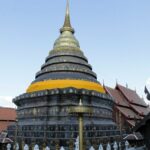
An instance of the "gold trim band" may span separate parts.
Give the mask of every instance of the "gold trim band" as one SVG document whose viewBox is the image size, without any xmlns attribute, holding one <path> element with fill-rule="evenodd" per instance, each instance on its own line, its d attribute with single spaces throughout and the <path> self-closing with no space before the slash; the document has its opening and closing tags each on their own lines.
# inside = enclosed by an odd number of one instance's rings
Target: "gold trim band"
<svg viewBox="0 0 150 150">
<path fill-rule="evenodd" d="M 73 87 L 79 89 L 84 89 L 96 91 L 101 93 L 105 93 L 105 90 L 104 89 L 100 84 L 88 81 L 78 80 L 71 80 L 68 79 L 64 80 L 52 80 L 42 81 L 31 84 L 28 88 L 26 92 L 28 93 L 33 92 L 45 90 L 49 90 L 58 88 L 63 89 L 61 88 L 66 88 Z"/>
</svg>

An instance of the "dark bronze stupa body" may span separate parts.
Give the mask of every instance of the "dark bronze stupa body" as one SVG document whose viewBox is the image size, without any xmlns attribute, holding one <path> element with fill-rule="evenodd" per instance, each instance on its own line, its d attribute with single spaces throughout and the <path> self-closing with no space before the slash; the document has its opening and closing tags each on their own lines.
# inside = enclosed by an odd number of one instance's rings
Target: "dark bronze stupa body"
<svg viewBox="0 0 150 150">
<path fill-rule="evenodd" d="M 112 112 L 113 102 L 112 98 L 105 93 L 105 91 L 101 85 L 97 80 L 96 74 L 92 71 L 92 67 L 88 63 L 88 61 L 81 50 L 78 42 L 74 35 L 74 30 L 71 26 L 69 12 L 69 5 L 67 5 L 67 9 L 66 13 L 64 26 L 60 29 L 60 37 L 55 41 L 53 49 L 49 54 L 45 61 L 44 65 L 42 65 L 41 69 L 36 75 L 35 79 L 28 88 L 25 94 L 23 94 L 15 98 L 13 101 L 17 106 L 18 123 L 17 132 L 17 139 L 19 142 L 23 141 L 28 144 L 35 143 L 40 144 L 45 143 L 51 146 L 52 150 L 56 145 L 62 145 L 68 148 L 70 141 L 75 139 L 78 135 L 78 117 L 75 115 L 70 115 L 68 111 L 70 107 L 76 106 L 79 104 L 79 100 L 82 99 L 83 105 L 93 109 L 93 115 L 87 114 L 83 117 L 84 119 L 84 142 L 87 147 L 91 144 L 95 143 L 97 145 L 102 141 L 110 140 L 117 137 L 119 133 L 115 124 L 112 119 Z M 10 128 L 10 137 L 12 132 Z"/>
</svg>

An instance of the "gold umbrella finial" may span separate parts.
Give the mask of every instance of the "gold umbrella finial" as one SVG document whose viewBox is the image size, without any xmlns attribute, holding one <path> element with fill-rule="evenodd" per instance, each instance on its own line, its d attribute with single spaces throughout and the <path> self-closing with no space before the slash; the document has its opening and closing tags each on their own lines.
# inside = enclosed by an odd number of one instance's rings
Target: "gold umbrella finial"
<svg viewBox="0 0 150 150">
<path fill-rule="evenodd" d="M 70 16 L 69 2 L 69 0 L 67 0 L 66 12 L 64 24 L 62 28 L 60 29 L 61 33 L 65 31 L 69 31 L 73 33 L 74 33 L 74 30 L 71 25 Z"/>
<path fill-rule="evenodd" d="M 67 1 L 66 14 L 70 15 L 69 14 L 69 0 L 67 0 Z"/>
<path fill-rule="evenodd" d="M 69 4 L 69 0 L 67 0 L 66 12 L 64 26 L 62 27 L 71 27 L 70 19 L 70 15 Z"/>
</svg>

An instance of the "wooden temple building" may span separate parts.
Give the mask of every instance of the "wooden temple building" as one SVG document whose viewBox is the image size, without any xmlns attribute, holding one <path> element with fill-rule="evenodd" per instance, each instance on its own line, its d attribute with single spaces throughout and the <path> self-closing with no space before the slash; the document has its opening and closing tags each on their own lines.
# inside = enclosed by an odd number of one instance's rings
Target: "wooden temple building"
<svg viewBox="0 0 150 150">
<path fill-rule="evenodd" d="M 12 143 L 13 141 L 7 137 L 7 130 L 8 126 L 12 125 L 16 123 L 16 110 L 12 108 L 10 108 L 0 107 L 0 150 L 6 150 L 6 144 L 8 143 Z"/>
<path fill-rule="evenodd" d="M 149 150 L 150 148 L 150 113 L 143 118 L 145 119 L 143 119 L 134 127 L 134 131 L 139 132 L 143 135 L 145 143 L 148 149 Z M 147 99 L 150 100 L 150 93 L 146 87 L 145 88 L 145 94 L 147 95 Z"/>
<path fill-rule="evenodd" d="M 116 122 L 120 129 L 120 130 L 124 130 L 129 131 L 149 113 L 150 111 L 149 107 L 141 97 L 133 90 L 118 84 L 117 83 L 115 89 L 105 86 L 104 87 L 106 91 L 113 99 L 115 103 L 113 110 L 113 118 L 115 122 Z"/>
<path fill-rule="evenodd" d="M 8 126 L 16 122 L 16 110 L 12 108 L 10 108 L 0 107 L 0 134 L 2 131 L 6 131 Z"/>
</svg>

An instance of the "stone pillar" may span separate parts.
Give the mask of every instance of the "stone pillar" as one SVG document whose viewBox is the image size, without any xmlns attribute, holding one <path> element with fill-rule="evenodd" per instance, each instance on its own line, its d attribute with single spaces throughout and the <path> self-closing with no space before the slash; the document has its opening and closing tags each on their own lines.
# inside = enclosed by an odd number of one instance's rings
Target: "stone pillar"
<svg viewBox="0 0 150 150">
<path fill-rule="evenodd" d="M 89 150 L 95 150 L 93 146 L 91 146 Z"/>
<path fill-rule="evenodd" d="M 121 142 L 119 142 L 119 150 L 121 150 L 122 144 L 121 146 Z"/>
<path fill-rule="evenodd" d="M 47 146 L 44 150 L 49 150 L 51 149 Z"/>
<path fill-rule="evenodd" d="M 59 140 L 56 140 L 55 143 L 56 150 L 60 150 Z"/>
<path fill-rule="evenodd" d="M 23 149 L 24 150 L 29 150 L 29 147 L 26 143 Z"/>
<path fill-rule="evenodd" d="M 79 118 L 79 150 L 83 150 L 83 117 L 80 113 Z"/>
<path fill-rule="evenodd" d="M 119 122 L 120 132 L 122 129 L 122 116 L 120 110 L 119 112 Z"/>
<path fill-rule="evenodd" d="M 97 141 L 95 139 L 93 142 L 93 147 L 94 149 L 98 149 L 97 146 Z"/>
<path fill-rule="evenodd" d="M 25 144 L 23 140 L 22 139 L 21 146 L 21 150 L 24 150 L 24 146 Z"/>
<path fill-rule="evenodd" d="M 113 145 L 114 150 L 118 150 L 118 145 L 116 141 L 115 141 Z"/>
<path fill-rule="evenodd" d="M 98 150 L 103 150 L 103 146 L 104 145 L 100 144 Z"/>
<path fill-rule="evenodd" d="M 125 143 L 125 150 L 128 150 L 129 146 L 129 142 L 127 140 Z"/>
<path fill-rule="evenodd" d="M 39 150 L 39 146 L 37 144 L 34 146 L 34 150 Z"/>
<path fill-rule="evenodd" d="M 70 139 L 69 144 L 69 150 L 74 150 L 74 146 L 73 141 L 74 140 Z"/>
<path fill-rule="evenodd" d="M 108 143 L 106 147 L 106 150 L 111 150 L 111 145 Z"/>
<path fill-rule="evenodd" d="M 11 144 L 7 144 L 7 150 L 11 150 Z"/>
<path fill-rule="evenodd" d="M 30 146 L 31 148 L 31 150 L 34 150 L 34 147 L 35 143 L 33 141 Z"/>
<path fill-rule="evenodd" d="M 46 144 L 44 143 L 43 142 L 42 150 L 45 150 L 46 148 Z"/>
</svg>

